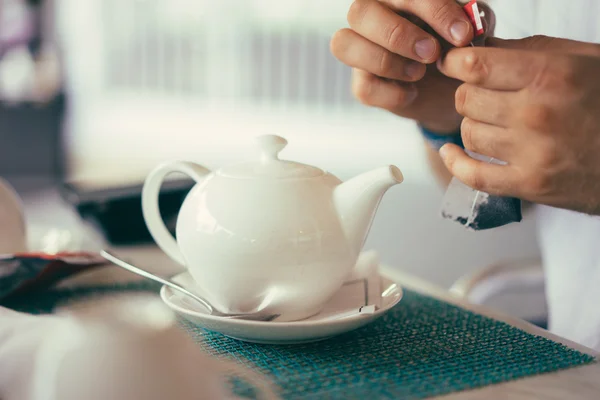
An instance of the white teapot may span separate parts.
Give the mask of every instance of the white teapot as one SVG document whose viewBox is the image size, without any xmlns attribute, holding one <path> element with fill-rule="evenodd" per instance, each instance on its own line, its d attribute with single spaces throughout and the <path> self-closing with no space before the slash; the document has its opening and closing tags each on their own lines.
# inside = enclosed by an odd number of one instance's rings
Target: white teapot
<svg viewBox="0 0 600 400">
<path fill-rule="evenodd" d="M 150 233 L 158 245 L 172 258 L 187 268 L 205 297 L 220 311 L 240 313 L 261 311 L 280 314 L 279 321 L 303 320 L 319 312 L 352 272 L 383 194 L 392 186 L 403 182 L 402 172 L 395 166 L 387 166 L 364 173 L 344 183 L 334 176 L 315 167 L 291 161 L 280 160 L 279 154 L 288 143 L 283 137 L 271 135 L 257 137 L 259 153 L 256 160 L 211 171 L 195 163 L 178 161 L 161 164 L 150 173 L 145 182 L 142 195 L 143 214 Z M 161 184 L 167 175 L 174 172 L 186 173 L 197 182 L 184 200 L 177 219 L 176 240 L 168 231 L 159 214 L 158 199 Z"/>
</svg>

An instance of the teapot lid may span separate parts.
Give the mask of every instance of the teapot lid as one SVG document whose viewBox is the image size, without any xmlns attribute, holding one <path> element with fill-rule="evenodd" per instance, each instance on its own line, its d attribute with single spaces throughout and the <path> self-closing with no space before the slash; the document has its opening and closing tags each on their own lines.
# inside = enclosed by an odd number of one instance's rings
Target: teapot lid
<svg viewBox="0 0 600 400">
<path fill-rule="evenodd" d="M 256 142 L 259 152 L 259 156 L 256 161 L 250 162 L 224 167 L 219 170 L 217 174 L 222 176 L 234 178 L 264 178 L 285 179 L 308 178 L 324 175 L 324 171 L 316 167 L 292 161 L 279 159 L 279 153 L 284 149 L 288 142 L 282 137 L 275 135 L 263 135 L 256 138 Z"/>
</svg>

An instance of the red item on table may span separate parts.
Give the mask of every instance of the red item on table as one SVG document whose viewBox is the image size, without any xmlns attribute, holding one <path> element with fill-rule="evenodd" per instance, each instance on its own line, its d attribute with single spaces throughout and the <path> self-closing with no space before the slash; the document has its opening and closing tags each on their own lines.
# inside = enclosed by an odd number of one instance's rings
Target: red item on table
<svg viewBox="0 0 600 400">
<path fill-rule="evenodd" d="M 0 301 L 11 297 L 43 290 L 53 286 L 62 280 L 97 267 L 108 264 L 98 253 L 79 252 L 75 253 L 64 252 L 59 254 L 29 253 L 0 255 Z"/>
</svg>

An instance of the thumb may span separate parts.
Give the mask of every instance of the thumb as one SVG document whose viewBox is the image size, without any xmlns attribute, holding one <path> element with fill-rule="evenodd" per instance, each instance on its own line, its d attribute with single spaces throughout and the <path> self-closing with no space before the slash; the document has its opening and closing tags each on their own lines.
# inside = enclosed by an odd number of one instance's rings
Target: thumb
<svg viewBox="0 0 600 400">
<path fill-rule="evenodd" d="M 542 35 L 537 35 L 519 39 L 513 39 L 507 40 L 499 38 L 491 38 L 486 41 L 486 46 L 519 50 L 542 51 L 554 51 L 577 55 L 600 57 L 600 45 L 596 44 L 546 36 Z"/>
</svg>

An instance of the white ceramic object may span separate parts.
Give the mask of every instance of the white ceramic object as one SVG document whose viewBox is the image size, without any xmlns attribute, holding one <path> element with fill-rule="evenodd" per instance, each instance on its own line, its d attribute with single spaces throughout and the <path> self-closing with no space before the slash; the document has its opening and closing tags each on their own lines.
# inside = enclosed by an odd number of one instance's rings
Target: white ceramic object
<svg viewBox="0 0 600 400">
<path fill-rule="evenodd" d="M 0 395 L 3 400 L 32 400 L 30 391 L 33 379 L 37 353 L 49 332 L 63 321 L 54 315 L 31 315 L 0 307 L 0 372 Z"/>
<path fill-rule="evenodd" d="M 0 254 L 9 254 L 27 251 L 27 245 L 26 228 L 23 208 L 21 200 L 16 192 L 8 182 L 0 177 Z"/>
<path fill-rule="evenodd" d="M 266 344 L 297 344 L 324 340 L 340 334 L 345 333 L 364 326 L 374 321 L 385 314 L 401 300 L 403 292 L 400 286 L 392 281 L 377 274 L 374 278 L 380 282 L 369 282 L 369 287 L 377 286 L 381 289 L 376 293 L 380 299 L 370 298 L 367 303 L 379 302 L 379 307 L 373 314 L 355 314 L 349 317 L 342 317 L 350 310 L 354 310 L 364 305 L 365 290 L 362 283 L 356 282 L 350 285 L 344 285 L 329 302 L 325 305 L 320 313 L 302 321 L 282 322 L 262 322 L 234 319 L 228 319 L 208 314 L 204 309 L 183 295 L 165 286 L 161 290 L 161 296 L 164 302 L 173 310 L 181 316 L 197 326 L 216 332 L 238 340 Z M 188 272 L 182 272 L 172 279 L 185 287 L 191 288 L 195 287 L 194 281 Z"/>
<path fill-rule="evenodd" d="M 174 315 L 158 298 L 145 296 L 129 297 L 124 300 L 120 298 L 102 300 L 74 312 L 47 331 L 36 355 L 29 395 L 17 400 L 130 400 L 134 399 L 157 400 L 171 399 L 176 400 L 230 400 L 235 398 L 228 387 L 225 379 L 227 375 L 236 375 L 257 387 L 260 399 L 276 399 L 266 379 L 247 369 L 228 361 L 219 360 L 206 354 L 192 339 L 176 326 Z"/>
<path fill-rule="evenodd" d="M 224 313 L 264 312 L 282 315 L 279 319 L 289 321 L 303 319 L 319 312 L 323 306 L 336 292 L 351 273 L 365 240 L 381 198 L 390 187 L 403 181 L 402 172 L 395 166 L 387 166 L 364 173 L 343 183 L 333 175 L 315 167 L 295 162 L 280 160 L 279 154 L 288 143 L 283 137 L 271 135 L 257 137 L 258 151 L 253 161 L 223 168 L 213 172 L 194 163 L 178 161 L 161 164 L 149 174 L 144 185 L 142 200 L 144 218 L 155 241 L 169 256 L 187 268 L 211 304 Z M 179 213 L 176 230 L 177 241 L 170 235 L 159 214 L 158 197 L 162 181 L 172 172 L 185 173 L 197 182 L 186 198 Z"/>
</svg>

